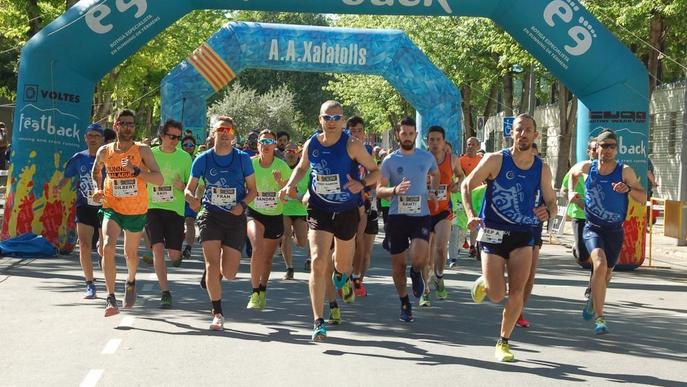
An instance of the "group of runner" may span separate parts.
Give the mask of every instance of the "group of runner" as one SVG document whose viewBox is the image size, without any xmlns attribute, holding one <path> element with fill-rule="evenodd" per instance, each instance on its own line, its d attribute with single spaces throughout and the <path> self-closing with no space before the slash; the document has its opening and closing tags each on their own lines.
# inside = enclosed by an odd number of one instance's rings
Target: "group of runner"
<svg viewBox="0 0 687 387">
<path fill-rule="evenodd" d="M 454 263 L 463 228 L 469 254 L 482 262 L 482 273 L 470 290 L 474 301 L 480 304 L 486 296 L 495 304 L 507 297 L 494 356 L 502 362 L 515 359 L 508 342 L 516 324 L 529 327 L 522 310 L 532 289 L 544 222 L 556 216 L 557 206 L 550 168 L 536 155 L 537 126 L 531 115 L 519 115 L 512 126 L 513 147 L 479 157 L 477 138 L 468 138 L 465 156 L 454 157 L 441 126 L 431 126 L 427 133 L 428 152 L 416 147 L 418 130 L 413 119 L 405 118 L 394 128 L 399 148 L 377 161 L 373 155 L 378 151 L 365 143 L 364 121 L 359 117 L 344 118 L 343 106 L 334 100 L 323 103 L 319 116 L 320 129 L 300 147 L 285 134 L 265 129 L 256 134 L 257 153 L 251 158 L 249 153 L 236 148 L 237 130 L 232 117 L 218 116 L 210 129 L 210 148 L 193 158 L 195 139 L 184 137 L 181 123 L 169 120 L 159 129 L 160 146 L 155 148 L 134 141 L 135 115 L 130 109 L 118 112 L 114 125 L 116 140 L 103 146 L 103 129 L 94 123 L 84 136 L 89 149 L 76 154 L 67 164 L 62 186 L 72 177 L 77 191 L 76 218 L 81 260 L 87 285 L 85 298 L 96 298 L 91 255 L 93 235 L 102 235 L 98 246 L 107 291 L 105 317 L 120 313 L 115 293 L 116 273 L 115 254 L 117 238 L 124 232 L 124 255 L 128 271 L 123 306 L 129 309 L 135 305 L 139 242 L 145 230 L 153 253 L 153 262 L 161 290 L 160 307 L 170 308 L 172 304 L 164 251 L 174 267 L 190 256 L 196 223 L 206 267 L 200 285 L 207 290 L 211 306 L 211 330 L 223 330 L 222 279 L 235 280 L 246 238 L 250 243 L 250 279 L 252 291 L 246 308 L 261 309 L 267 305 L 267 290 L 275 251 L 280 245 L 287 269 L 284 279 L 294 279 L 292 240 L 308 253 L 309 289 L 314 322 L 312 341 L 323 341 L 327 336 L 324 306 L 328 301 L 330 325 L 342 322 L 336 291 L 347 304 L 367 295 L 364 282 L 378 225 L 378 212 L 383 213 L 385 236 L 383 246 L 391 255 L 392 277 L 400 302 L 400 319 L 406 323 L 414 320 L 407 278 L 420 307 L 430 306 L 432 290 L 439 300 L 449 297 L 443 278 L 448 256 Z M 569 199 L 587 215 L 575 246 L 579 261 L 591 261 L 590 296 L 583 309 L 584 319 L 595 319 L 595 334 L 608 333 L 603 310 L 607 287 L 623 241 L 622 226 L 630 197 L 641 202 L 647 197 L 632 168 L 617 161 L 617 136 L 606 129 L 590 145 L 590 160 L 574 165 L 569 174 L 569 187 L 584 185 L 586 191 L 570 190 Z"/>
</svg>

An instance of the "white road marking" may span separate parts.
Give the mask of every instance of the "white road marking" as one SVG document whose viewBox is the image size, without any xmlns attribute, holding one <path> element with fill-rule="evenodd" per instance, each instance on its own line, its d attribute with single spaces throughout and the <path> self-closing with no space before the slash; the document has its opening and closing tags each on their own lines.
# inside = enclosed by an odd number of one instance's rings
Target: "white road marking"
<svg viewBox="0 0 687 387">
<path fill-rule="evenodd" d="M 114 354 L 117 350 L 121 344 L 122 340 L 123 339 L 112 339 L 107 342 L 107 343 L 102 352 L 102 354 Z"/>
<path fill-rule="evenodd" d="M 118 326 L 118 328 L 124 328 L 128 327 L 129 328 L 133 327 L 135 321 L 135 317 L 127 316 L 128 317 L 124 317 Z"/>
<path fill-rule="evenodd" d="M 152 280 L 157 281 L 157 277 L 156 273 L 152 272 L 154 273 L 150 273 L 147 278 L 148 280 Z"/>
<path fill-rule="evenodd" d="M 82 387 L 95 387 L 102 376 L 105 370 L 101 369 L 93 369 L 88 372 L 88 373 L 79 386 Z"/>
</svg>

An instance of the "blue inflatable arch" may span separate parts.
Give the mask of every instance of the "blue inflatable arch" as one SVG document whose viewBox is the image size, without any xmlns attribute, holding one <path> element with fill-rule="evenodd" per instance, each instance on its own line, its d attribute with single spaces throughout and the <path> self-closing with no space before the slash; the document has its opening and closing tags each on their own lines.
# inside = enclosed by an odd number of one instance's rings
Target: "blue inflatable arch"
<svg viewBox="0 0 687 387">
<path fill-rule="evenodd" d="M 423 134 L 430 125 L 440 125 L 446 129 L 448 141 L 455 147 L 460 146 L 461 132 L 460 94 L 455 86 L 412 42 L 404 32 L 395 30 L 354 29 L 255 23 L 228 23 L 164 78 L 161 84 L 162 120 L 171 119 L 181 120 L 185 128 L 193 130 L 197 137 L 204 138 L 206 123 L 206 100 L 225 86 L 243 70 L 250 68 L 312 72 L 336 72 L 380 75 L 390 82 L 417 111 L 418 127 Z M 418 136 L 418 142 L 424 145 L 423 136 Z"/>
<path fill-rule="evenodd" d="M 190 11 L 198 9 L 234 9 L 297 12 L 404 15 L 479 16 L 494 20 L 570 89 L 588 109 L 589 114 L 580 114 L 578 136 L 584 143 L 590 131 L 602 126 L 619 130 L 626 151 L 619 157 L 634 167 L 645 182 L 647 157 L 645 153 L 648 129 L 648 78 L 646 68 L 609 31 L 576 0 L 283 0 L 82 0 L 32 38 L 23 48 L 20 62 L 15 119 L 13 126 L 13 156 L 2 233 L 3 239 L 30 231 L 42 234 L 65 250 L 73 246 L 74 240 L 72 205 L 75 193 L 66 192 L 55 198 L 51 189 L 61 177 L 65 160 L 75 152 L 84 148 L 83 131 L 91 119 L 92 99 L 96 84 L 101 78 L 164 29 Z"/>
</svg>

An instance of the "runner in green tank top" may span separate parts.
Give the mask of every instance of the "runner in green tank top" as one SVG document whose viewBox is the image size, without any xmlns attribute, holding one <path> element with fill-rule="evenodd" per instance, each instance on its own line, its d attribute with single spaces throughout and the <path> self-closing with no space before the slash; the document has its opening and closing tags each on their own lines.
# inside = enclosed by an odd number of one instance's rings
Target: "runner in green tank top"
<svg viewBox="0 0 687 387">
<path fill-rule="evenodd" d="M 297 185 L 297 197 L 293 198 L 287 197 L 287 201 L 284 205 L 283 215 L 284 225 L 284 234 L 281 245 L 282 255 L 284 259 L 287 269 L 284 279 L 289 280 L 294 278 L 293 253 L 292 238 L 298 247 L 306 251 L 306 258 L 304 270 L 309 273 L 310 267 L 309 247 L 307 238 L 308 228 L 306 220 L 307 210 L 305 206 L 302 202 L 302 198 L 308 191 L 309 178 L 303 178 Z M 283 153 L 284 158 L 290 169 L 289 176 L 300 160 L 300 153 L 301 151 L 297 145 L 293 143 L 287 144 Z M 310 175 L 309 169 L 306 176 Z"/>
</svg>

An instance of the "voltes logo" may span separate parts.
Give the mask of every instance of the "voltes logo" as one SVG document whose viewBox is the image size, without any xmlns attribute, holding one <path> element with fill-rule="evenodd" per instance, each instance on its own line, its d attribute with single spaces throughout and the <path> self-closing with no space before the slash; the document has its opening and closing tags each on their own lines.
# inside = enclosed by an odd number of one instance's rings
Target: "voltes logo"
<svg viewBox="0 0 687 387">
<path fill-rule="evenodd" d="M 412 7 L 421 6 L 428 7 L 432 7 L 433 4 L 433 0 L 398 0 L 398 4 L 402 6 L 408 7 Z M 393 0 L 370 0 L 370 4 L 374 6 L 393 6 L 396 2 Z M 447 0 L 437 0 L 436 3 L 438 3 L 447 14 L 453 14 L 452 10 Z M 353 6 L 357 6 L 363 4 L 367 0 L 342 0 L 344 4 Z"/>
<path fill-rule="evenodd" d="M 556 24 L 554 17 L 567 24 L 573 23 L 574 24 L 568 31 L 568 35 L 573 41 L 574 45 L 565 45 L 564 48 L 570 55 L 577 56 L 583 55 L 591 48 L 593 41 L 597 36 L 596 32 L 590 22 L 584 16 L 580 16 L 575 22 L 575 12 L 580 10 L 579 4 L 572 0 L 554 0 L 545 7 L 543 15 L 545 21 L 550 27 L 554 27 Z"/>
<path fill-rule="evenodd" d="M 112 30 L 113 26 L 112 24 L 105 24 L 105 20 L 112 12 L 111 6 L 106 5 L 107 1 L 103 1 L 103 2 L 91 8 L 86 12 L 85 21 L 88 27 L 94 32 L 100 34 L 104 34 Z M 137 19 L 144 15 L 147 10 L 147 0 L 114 0 L 115 9 L 122 14 L 134 6 L 136 8 L 136 12 L 133 16 Z"/>
<path fill-rule="evenodd" d="M 67 93 L 59 91 L 39 89 L 38 85 L 25 85 L 24 90 L 23 100 L 26 102 L 37 102 L 39 94 L 42 98 L 57 101 L 76 103 L 80 103 L 80 96 L 75 94 Z"/>
</svg>

